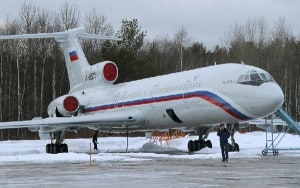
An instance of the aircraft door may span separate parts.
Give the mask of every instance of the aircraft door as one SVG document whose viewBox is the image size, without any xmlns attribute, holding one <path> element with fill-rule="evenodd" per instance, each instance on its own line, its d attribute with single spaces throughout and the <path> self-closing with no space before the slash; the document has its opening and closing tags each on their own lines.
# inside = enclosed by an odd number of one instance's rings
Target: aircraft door
<svg viewBox="0 0 300 188">
<path fill-rule="evenodd" d="M 155 108 L 156 104 L 157 97 L 159 93 L 158 92 L 158 86 L 160 85 L 156 84 L 152 89 L 150 93 L 150 98 L 151 102 L 150 100 L 150 106 L 153 108 Z"/>
<path fill-rule="evenodd" d="M 116 107 L 114 108 L 119 107 L 120 104 L 119 103 L 121 95 L 120 92 L 117 92 L 113 97 L 114 103 L 114 107 Z"/>
<path fill-rule="evenodd" d="M 187 80 L 185 83 L 184 89 L 183 92 L 183 100 L 186 104 L 188 102 L 187 98 L 188 100 L 188 95 L 187 95 L 190 90 L 191 86 L 191 84 L 192 84 L 190 80 Z"/>
<path fill-rule="evenodd" d="M 114 102 L 114 107 L 123 107 L 124 105 L 125 99 L 126 101 L 127 91 L 121 92 L 120 91 L 116 93 L 113 98 Z"/>
</svg>

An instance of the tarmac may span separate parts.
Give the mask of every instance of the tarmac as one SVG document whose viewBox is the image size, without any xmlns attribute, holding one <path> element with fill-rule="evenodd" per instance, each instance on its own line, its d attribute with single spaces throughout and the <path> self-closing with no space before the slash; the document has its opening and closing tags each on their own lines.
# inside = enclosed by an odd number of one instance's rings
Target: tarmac
<svg viewBox="0 0 300 188">
<path fill-rule="evenodd" d="M 300 157 L 276 156 L 269 156 L 257 158 L 235 158 L 226 163 L 216 159 L 188 159 L 148 158 L 145 160 L 101 162 L 94 161 L 90 164 L 86 163 L 76 163 L 72 162 L 40 164 L 38 163 L 24 163 L 16 162 L 5 164 L 0 164 L 0 187 L 83 187 L 128 188 L 148 188 L 159 187 L 174 188 L 219 187 L 241 187 L 245 188 L 250 187 L 296 187 L 300 187 Z"/>
</svg>

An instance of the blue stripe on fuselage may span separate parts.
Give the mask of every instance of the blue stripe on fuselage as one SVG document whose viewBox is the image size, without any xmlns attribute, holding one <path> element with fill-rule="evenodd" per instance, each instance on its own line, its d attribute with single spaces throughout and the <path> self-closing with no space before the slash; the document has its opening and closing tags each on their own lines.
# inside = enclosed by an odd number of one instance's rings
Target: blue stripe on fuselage
<svg viewBox="0 0 300 188">
<path fill-rule="evenodd" d="M 156 97 L 145 99 L 141 99 L 130 101 L 123 102 L 112 104 L 103 105 L 92 107 L 87 108 L 85 112 L 91 112 L 100 111 L 124 107 L 142 105 L 154 103 L 165 102 L 169 101 L 186 99 L 191 98 L 200 98 L 205 100 L 217 106 L 232 116 L 238 119 L 243 121 L 253 119 L 253 118 L 247 116 L 239 111 L 226 101 L 217 95 L 209 91 L 197 91 L 193 92 L 190 92 L 182 94 L 177 94 L 164 96 Z"/>
</svg>

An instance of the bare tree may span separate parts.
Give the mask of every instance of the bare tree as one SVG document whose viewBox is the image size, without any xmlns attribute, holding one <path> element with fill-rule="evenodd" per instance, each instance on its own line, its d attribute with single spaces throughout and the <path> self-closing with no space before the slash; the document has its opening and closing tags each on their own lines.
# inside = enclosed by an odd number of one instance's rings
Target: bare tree
<svg viewBox="0 0 300 188">
<path fill-rule="evenodd" d="M 189 44 L 190 39 L 188 38 L 188 34 L 186 30 L 182 26 L 181 29 L 175 34 L 175 38 L 174 38 L 176 49 L 178 50 L 180 63 L 180 71 L 183 71 L 183 62 L 184 48 L 188 46 Z"/>
<path fill-rule="evenodd" d="M 110 36 L 114 34 L 114 32 L 113 28 L 110 23 L 107 22 L 107 18 L 101 13 L 98 13 L 96 8 L 93 8 L 92 10 L 88 12 L 85 16 L 85 29 L 86 29 L 88 33 L 98 34 L 108 36 Z"/>
<path fill-rule="evenodd" d="M 109 22 L 107 22 L 107 18 L 101 13 L 97 12 L 96 8 L 94 8 L 86 14 L 85 19 L 85 28 L 89 34 L 90 33 L 97 34 L 107 36 L 111 36 L 115 33 L 114 32 L 113 28 Z M 82 42 L 86 53 L 87 58 L 91 61 L 95 62 L 101 60 L 99 59 L 103 59 L 100 57 L 101 53 L 98 53 L 101 51 L 102 47 L 103 41 L 97 40 L 87 40 Z"/>
<path fill-rule="evenodd" d="M 67 1 L 61 6 L 60 11 L 60 16 L 62 20 L 63 28 L 64 30 L 68 30 L 79 26 L 80 19 L 79 15 L 79 11 L 76 5 L 72 4 L 71 4 Z"/>
<path fill-rule="evenodd" d="M 286 40 L 286 39 L 290 37 L 290 30 L 286 23 L 286 22 L 285 18 L 281 17 L 276 21 L 275 21 L 274 25 L 274 29 L 272 33 L 272 36 L 273 40 L 278 41 L 283 45 Z"/>
</svg>

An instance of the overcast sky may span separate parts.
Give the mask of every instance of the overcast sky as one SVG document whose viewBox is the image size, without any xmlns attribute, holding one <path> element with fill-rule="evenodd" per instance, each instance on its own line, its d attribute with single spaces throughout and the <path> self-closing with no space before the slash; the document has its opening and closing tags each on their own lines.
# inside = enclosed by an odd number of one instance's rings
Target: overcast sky
<svg viewBox="0 0 300 188">
<path fill-rule="evenodd" d="M 187 31 L 190 38 L 202 42 L 210 48 L 218 44 L 221 45 L 225 38 L 225 36 L 231 29 L 234 23 L 245 24 L 248 19 L 253 18 L 264 18 L 270 28 L 279 17 L 285 18 L 286 23 L 290 28 L 292 33 L 299 39 L 300 33 L 300 0 L 68 0 L 71 4 L 75 4 L 79 9 L 82 17 L 90 10 L 94 7 L 104 15 L 112 25 L 115 31 L 120 30 L 122 18 L 130 20 L 134 18 L 138 19 L 140 25 L 144 31 L 147 31 L 147 38 L 151 39 L 157 37 L 161 38 L 166 36 L 171 37 L 183 27 Z M 4 21 L 8 15 L 13 18 L 18 15 L 18 11 L 23 0 L 0 0 L 0 23 Z M 57 13 L 64 0 L 26 0 L 38 6 Z"/>
</svg>

